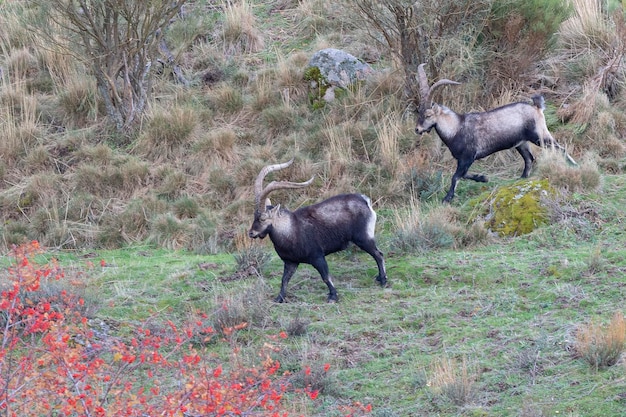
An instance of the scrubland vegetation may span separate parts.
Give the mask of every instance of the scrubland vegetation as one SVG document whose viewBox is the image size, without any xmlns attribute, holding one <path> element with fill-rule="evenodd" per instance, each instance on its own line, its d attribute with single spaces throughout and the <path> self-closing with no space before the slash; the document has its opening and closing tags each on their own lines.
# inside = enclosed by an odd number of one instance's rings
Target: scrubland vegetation
<svg viewBox="0 0 626 417">
<path fill-rule="evenodd" d="M 626 5 L 617 1 L 575 0 L 428 2 L 346 0 L 332 5 L 319 1 L 188 1 L 162 32 L 174 60 L 155 64 L 145 110 L 132 119 L 125 112 L 117 124 L 99 88 L 90 60 L 64 36 L 62 23 L 39 13 L 48 2 L 0 1 L 0 229 L 3 258 L 1 275 L 0 415 L 107 415 L 242 415 L 505 416 L 618 416 L 626 407 L 626 366 L 624 348 L 626 153 Z M 353 248 L 327 259 L 341 298 L 338 304 L 325 304 L 326 290 L 313 268 L 301 267 L 291 283 L 286 305 L 273 304 L 282 268 L 268 241 L 254 242 L 246 236 L 254 206 L 252 184 L 262 165 L 296 159 L 279 177 L 296 182 L 317 176 L 309 188 L 277 192 L 273 199 L 293 209 L 345 191 L 369 194 L 378 213 L 378 242 L 386 257 L 390 286 L 382 289 L 375 284 L 376 267 L 368 256 Z M 580 164 L 569 167 L 560 155 L 533 147 L 537 162 L 529 180 L 518 181 L 524 163 L 515 151 L 500 152 L 474 164 L 470 170 L 488 175 L 490 183 L 460 182 L 452 205 L 440 204 L 456 163 L 434 132 L 419 138 L 414 132 L 412 70 L 428 61 L 430 77 L 458 80 L 463 85 L 441 89 L 436 100 L 460 112 L 484 110 L 543 93 L 549 130 Z M 326 47 L 340 48 L 370 63 L 377 73 L 323 106 L 313 106 L 304 75 L 312 53 Z M 542 188 L 532 200 L 516 197 L 525 189 L 536 189 Z M 402 31 L 401 22 L 416 23 L 417 31 Z"/>
</svg>

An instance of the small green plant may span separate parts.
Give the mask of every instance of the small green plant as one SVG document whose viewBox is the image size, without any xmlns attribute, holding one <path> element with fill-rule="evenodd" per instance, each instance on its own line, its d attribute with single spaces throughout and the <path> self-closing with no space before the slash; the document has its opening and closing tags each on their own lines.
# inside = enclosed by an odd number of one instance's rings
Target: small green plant
<svg viewBox="0 0 626 417">
<path fill-rule="evenodd" d="M 253 270 L 257 273 L 261 272 L 271 258 L 271 254 L 269 252 L 258 246 L 251 246 L 239 252 L 234 255 L 238 271 L 249 271 Z"/>
<path fill-rule="evenodd" d="M 320 109 L 324 107 L 326 103 L 324 97 L 327 91 L 330 86 L 321 73 L 319 67 L 311 66 L 304 71 L 304 79 L 309 82 L 309 88 L 308 92 L 309 102 L 314 109 Z"/>
<path fill-rule="evenodd" d="M 444 189 L 444 185 L 442 171 L 434 171 L 420 170 L 413 168 L 410 172 L 405 175 L 405 188 L 413 195 L 417 196 L 420 201 L 427 201 L 431 199 Z"/>
<path fill-rule="evenodd" d="M 288 335 L 293 336 L 301 336 L 307 333 L 308 327 L 310 323 L 309 320 L 303 319 L 298 311 L 295 317 L 291 319 L 287 325 L 286 330 Z"/>
<path fill-rule="evenodd" d="M 607 326 L 603 326 L 592 322 L 581 326 L 576 333 L 575 346 L 576 355 L 587 362 L 593 369 L 597 370 L 611 366 L 616 364 L 620 357 L 626 346 L 626 323 L 623 313 L 616 312 Z"/>
</svg>

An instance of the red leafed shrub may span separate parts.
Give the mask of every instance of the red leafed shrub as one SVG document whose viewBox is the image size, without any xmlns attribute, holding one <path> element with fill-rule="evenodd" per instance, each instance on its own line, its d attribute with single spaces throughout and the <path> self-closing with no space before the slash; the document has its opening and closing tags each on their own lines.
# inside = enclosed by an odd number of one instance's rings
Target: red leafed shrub
<svg viewBox="0 0 626 417">
<path fill-rule="evenodd" d="M 36 242 L 13 248 L 11 252 L 12 265 L 7 269 L 7 278 L 0 281 L 0 416 L 44 415 L 53 416 L 222 416 L 226 415 L 287 416 L 282 400 L 288 390 L 315 400 L 318 393 L 310 390 L 296 390 L 290 387 L 288 372 L 280 372 L 280 364 L 270 356 L 270 352 L 259 352 L 261 359 L 257 366 L 244 366 L 236 360 L 224 367 L 214 356 L 193 346 L 205 346 L 206 339 L 214 338 L 214 330 L 206 324 L 205 317 L 180 327 L 170 322 L 165 330 L 154 332 L 146 326 L 132 330 L 132 336 L 119 337 L 112 335 L 98 337 L 90 327 L 89 322 L 81 313 L 84 301 L 66 292 L 46 298 L 37 293 L 42 280 L 59 280 L 65 276 L 54 260 L 39 266 L 33 258 L 43 251 Z M 246 325 L 241 323 L 230 331 L 236 331 Z M 233 356 L 239 351 L 234 347 Z"/>
</svg>

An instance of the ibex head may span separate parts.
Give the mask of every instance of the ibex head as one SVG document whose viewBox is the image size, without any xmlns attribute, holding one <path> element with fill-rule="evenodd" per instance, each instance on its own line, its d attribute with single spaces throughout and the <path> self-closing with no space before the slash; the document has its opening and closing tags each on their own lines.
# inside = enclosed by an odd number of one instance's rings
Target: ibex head
<svg viewBox="0 0 626 417">
<path fill-rule="evenodd" d="M 263 239 L 270 231 L 275 218 L 280 215 L 280 205 L 273 207 L 267 198 L 271 192 L 281 189 L 286 189 L 303 188 L 313 183 L 314 177 L 305 182 L 299 183 L 284 181 L 273 181 L 263 188 L 263 179 L 271 172 L 286 168 L 293 163 L 292 159 L 285 163 L 265 166 L 260 172 L 257 177 L 254 184 L 255 204 L 254 220 L 248 234 L 252 238 L 259 238 Z"/>
<path fill-rule="evenodd" d="M 460 83 L 446 79 L 442 79 L 430 86 L 424 69 L 425 63 L 423 63 L 418 66 L 418 73 L 417 78 L 419 85 L 419 90 L 420 94 L 417 115 L 416 133 L 422 134 L 431 130 L 436 125 L 436 117 L 440 111 L 439 106 L 433 104 L 431 95 L 438 87 L 449 84 L 450 85 L 459 85 Z"/>
</svg>

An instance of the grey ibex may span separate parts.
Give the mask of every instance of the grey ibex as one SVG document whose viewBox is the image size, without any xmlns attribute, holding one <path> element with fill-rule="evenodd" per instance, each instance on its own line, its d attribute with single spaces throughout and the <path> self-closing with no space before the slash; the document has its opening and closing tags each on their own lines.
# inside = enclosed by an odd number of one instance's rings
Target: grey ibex
<svg viewBox="0 0 626 417">
<path fill-rule="evenodd" d="M 291 189 L 305 187 L 311 184 L 313 177 L 309 181 L 298 183 L 283 181 L 273 181 L 263 188 L 263 181 L 266 175 L 274 171 L 286 168 L 292 163 L 293 159 L 285 163 L 265 166 L 257 176 L 254 187 L 255 197 L 255 207 L 254 220 L 249 231 L 249 237 L 262 239 L 268 234 L 277 253 L 284 263 L 284 267 L 280 292 L 274 301 L 285 302 L 287 285 L 300 263 L 310 264 L 317 270 L 328 289 L 328 302 L 337 302 L 337 293 L 329 274 L 329 269 L 324 256 L 346 249 L 351 241 L 375 259 L 378 267 L 377 281 L 384 286 L 387 281 L 385 265 L 383 255 L 376 246 L 374 233 L 377 216 L 373 209 L 369 198 L 360 194 L 343 194 L 335 196 L 316 204 L 300 208 L 292 212 L 278 205 L 272 206 L 270 200 L 264 201 L 272 191 L 283 189 Z"/>
<path fill-rule="evenodd" d="M 445 79 L 439 80 L 430 87 L 424 69 L 424 63 L 418 66 L 418 80 L 420 93 L 416 129 L 416 133 L 420 135 L 434 128 L 457 162 L 457 167 L 451 181 L 451 187 L 442 201 L 448 202 L 453 199 L 458 179 L 465 178 L 480 182 L 487 182 L 485 175 L 467 174 L 474 161 L 503 150 L 515 148 L 524 159 L 524 168 L 521 177 L 526 178 L 529 174 L 534 160 L 529 143 L 539 146 L 550 146 L 564 152 L 568 161 L 575 165 L 577 164 L 566 151 L 554 139 L 548 130 L 543 112 L 545 106 L 543 97 L 539 95 L 532 96 L 532 104 L 521 102 L 510 104 L 485 112 L 459 114 L 444 106 L 432 102 L 431 95 L 436 88 L 445 85 L 457 85 L 461 83 Z"/>
</svg>

